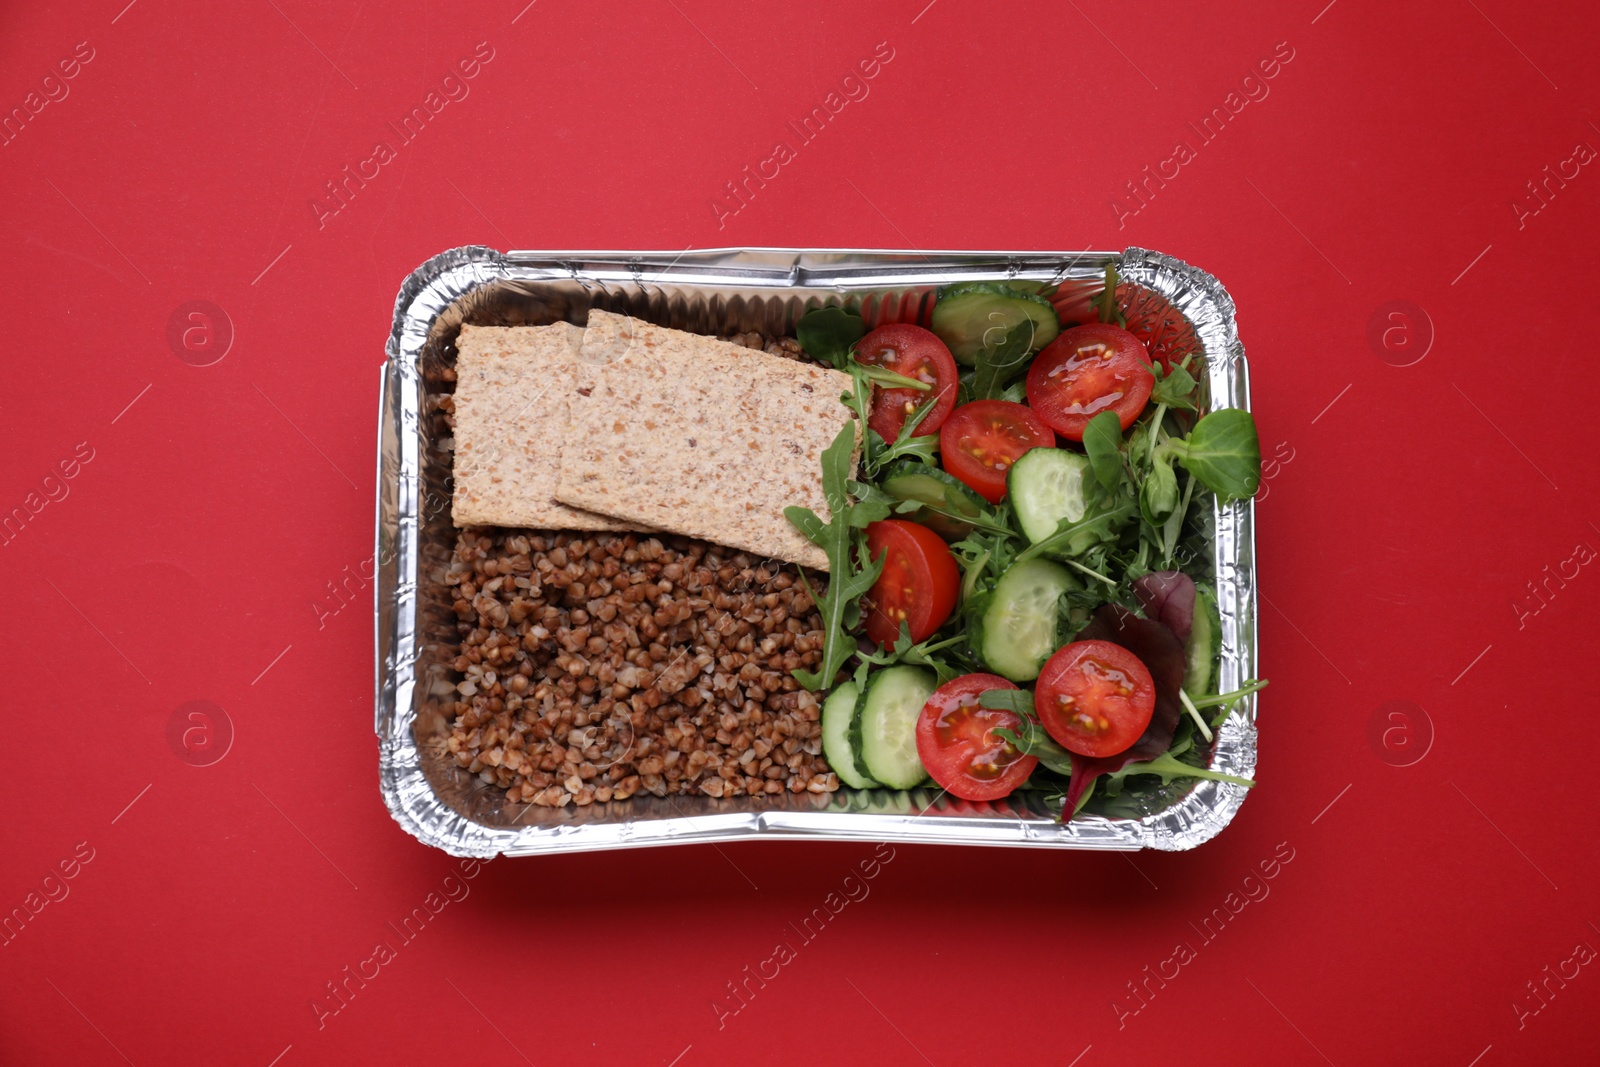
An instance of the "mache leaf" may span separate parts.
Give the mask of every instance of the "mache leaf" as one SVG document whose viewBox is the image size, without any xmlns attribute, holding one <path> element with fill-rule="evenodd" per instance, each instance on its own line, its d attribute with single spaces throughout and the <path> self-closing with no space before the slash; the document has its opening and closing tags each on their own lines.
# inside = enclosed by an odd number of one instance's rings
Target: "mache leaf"
<svg viewBox="0 0 1600 1067">
<path fill-rule="evenodd" d="M 1259 440 L 1254 420 L 1249 412 L 1230 408 L 1213 412 L 1201 418 L 1177 452 L 1180 462 L 1205 486 L 1224 502 L 1253 497 L 1260 485 L 1261 463 Z"/>
<path fill-rule="evenodd" d="M 1176 476 L 1168 460 L 1156 458 L 1140 489 L 1140 506 L 1144 519 L 1153 526 L 1160 527 L 1178 505 L 1180 497 Z"/>
<path fill-rule="evenodd" d="M 1096 480 L 1107 490 L 1113 490 L 1121 479 L 1123 468 L 1121 449 L 1122 441 L 1122 430 L 1119 416 L 1113 411 L 1107 410 L 1096 415 L 1088 421 L 1084 429 L 1082 442 Z"/>
<path fill-rule="evenodd" d="M 1150 399 L 1151 403 L 1184 410 L 1194 410 L 1195 406 L 1191 398 L 1196 389 L 1197 381 L 1183 365 L 1174 363 L 1164 374 L 1159 363 L 1153 368 L 1157 378 Z"/>
</svg>

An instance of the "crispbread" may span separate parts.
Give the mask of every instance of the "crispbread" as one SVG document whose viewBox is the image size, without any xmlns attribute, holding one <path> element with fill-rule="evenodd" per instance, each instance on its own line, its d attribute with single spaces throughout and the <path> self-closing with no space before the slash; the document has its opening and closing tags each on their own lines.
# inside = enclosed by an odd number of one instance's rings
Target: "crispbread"
<svg viewBox="0 0 1600 1067">
<path fill-rule="evenodd" d="M 540 327 L 463 327 L 457 340 L 453 521 L 458 526 L 481 524 L 576 530 L 622 530 L 637 526 L 556 503 L 554 495 L 561 446 L 567 435 L 569 398 L 576 387 L 582 328 L 565 322 Z"/>
<path fill-rule="evenodd" d="M 847 374 L 774 356 L 711 338 L 662 327 L 593 309 L 582 342 L 582 384 L 572 397 L 570 430 L 554 495 L 559 502 L 822 570 L 829 568 L 825 553 L 798 533 L 782 512 L 787 505 L 807 506 L 825 520 L 830 516 L 821 485 L 820 455 L 854 417 L 838 397 L 852 385 Z"/>
</svg>

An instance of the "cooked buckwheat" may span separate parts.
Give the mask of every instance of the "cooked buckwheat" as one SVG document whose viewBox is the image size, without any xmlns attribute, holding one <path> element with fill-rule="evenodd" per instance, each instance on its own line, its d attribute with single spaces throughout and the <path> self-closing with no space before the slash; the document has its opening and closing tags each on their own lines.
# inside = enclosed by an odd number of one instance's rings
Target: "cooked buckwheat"
<svg viewBox="0 0 1600 1067">
<path fill-rule="evenodd" d="M 453 666 L 461 675 L 448 749 L 463 768 L 507 790 L 511 802 L 556 806 L 621 800 L 641 791 L 659 796 L 697 794 L 715 797 L 833 791 L 840 785 L 821 754 L 818 700 L 794 681 L 792 670 L 819 666 L 823 639 L 821 618 L 792 566 L 682 537 L 473 528 L 460 530 L 449 574 L 462 644 Z"/>
</svg>

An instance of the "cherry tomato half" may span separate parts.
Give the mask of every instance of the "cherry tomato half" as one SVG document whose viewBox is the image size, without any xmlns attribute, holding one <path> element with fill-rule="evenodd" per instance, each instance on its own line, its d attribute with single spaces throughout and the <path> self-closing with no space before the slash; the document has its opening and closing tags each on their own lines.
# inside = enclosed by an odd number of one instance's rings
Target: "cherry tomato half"
<svg viewBox="0 0 1600 1067">
<path fill-rule="evenodd" d="M 891 519 L 870 523 L 865 530 L 871 559 L 885 558 L 882 573 L 862 601 L 867 636 L 880 646 L 892 646 L 898 638 L 902 619 L 908 624 L 912 642 L 927 640 L 947 619 L 954 607 L 960 585 L 959 568 L 944 541 L 930 528 L 905 520 Z"/>
<path fill-rule="evenodd" d="M 1069 751 L 1091 758 L 1111 757 L 1134 745 L 1149 724 L 1155 708 L 1155 686 L 1149 670 L 1131 651 L 1106 640 L 1077 641 L 1060 649 L 1046 662 L 1035 686 L 1035 711 L 1049 735 Z"/>
<path fill-rule="evenodd" d="M 998 400 L 979 400 L 957 407 L 940 429 L 941 461 L 945 470 L 992 503 L 998 503 L 1005 497 L 1009 467 L 1028 450 L 1037 447 L 1053 447 L 1056 443 L 1054 433 L 1030 409 L 1021 404 Z"/>
<path fill-rule="evenodd" d="M 978 702 L 981 693 L 995 689 L 1018 689 L 1015 684 L 997 675 L 977 673 L 955 678 L 934 692 L 924 707 L 915 729 L 919 757 L 935 781 L 952 795 L 971 801 L 987 801 L 1007 796 L 1027 779 L 1039 762 L 1036 757 L 1023 755 L 1014 745 L 993 733 L 997 727 L 1018 731 L 1023 723 L 1015 711 L 982 707 Z"/>
<path fill-rule="evenodd" d="M 1067 330 L 1037 355 L 1025 379 L 1028 402 L 1036 414 L 1049 426 L 1069 440 L 1080 441 L 1090 418 L 1108 409 L 1116 412 L 1125 431 L 1138 416 L 1147 402 L 1154 385 L 1150 355 L 1138 338 L 1128 331 L 1109 324 L 1093 323 Z"/>
<path fill-rule="evenodd" d="M 956 364 L 947 346 L 931 331 L 910 324 L 890 324 L 871 331 L 855 345 L 855 359 L 860 363 L 879 366 L 930 385 L 930 390 L 875 387 L 867 424 L 888 442 L 893 442 L 909 417 L 931 396 L 936 398 L 934 406 L 918 425 L 914 435 L 921 436 L 937 433 L 954 406 L 959 384 Z"/>
<path fill-rule="evenodd" d="M 1125 328 L 1144 344 L 1152 359 L 1168 369 L 1187 355 L 1196 354 L 1196 344 L 1192 328 L 1179 312 L 1155 294 L 1123 282 L 1117 288 L 1115 303 L 1125 319 Z M 1057 315 L 1065 324 L 1101 322 L 1100 312 L 1101 290 L 1095 290 L 1056 304 Z"/>
</svg>

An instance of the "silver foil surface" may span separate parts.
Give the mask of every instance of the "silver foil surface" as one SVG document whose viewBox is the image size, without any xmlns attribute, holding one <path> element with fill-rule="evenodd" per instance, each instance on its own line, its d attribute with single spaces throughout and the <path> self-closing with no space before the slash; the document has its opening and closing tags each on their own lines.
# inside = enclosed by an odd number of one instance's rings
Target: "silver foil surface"
<svg viewBox="0 0 1600 1067">
<path fill-rule="evenodd" d="M 1175 342 L 1202 355 L 1209 408 L 1249 407 L 1248 372 L 1231 297 L 1213 276 L 1170 257 L 1138 248 L 1116 253 L 893 252 L 857 250 L 722 249 L 685 252 L 500 252 L 477 246 L 446 251 L 423 264 L 400 286 L 382 379 L 378 432 L 375 728 L 380 746 L 380 792 L 395 821 L 418 839 L 454 855 L 484 857 L 762 838 L 790 838 L 1126 850 L 1184 850 L 1210 840 L 1232 820 L 1248 790 L 1230 783 L 1182 778 L 1156 791 L 1127 790 L 1101 813 L 1061 823 L 1033 791 L 990 803 L 970 803 L 929 788 L 727 798 L 636 795 L 625 801 L 555 808 L 507 803 L 503 792 L 459 768 L 444 747 L 456 679 L 450 665 L 458 639 L 449 590 L 442 582 L 457 534 L 450 520 L 452 443 L 438 408 L 461 325 L 538 325 L 564 320 L 582 323 L 593 306 L 696 332 L 789 335 L 802 313 L 839 302 L 861 312 L 870 327 L 889 320 L 927 323 L 940 287 L 966 281 L 1024 279 L 1059 283 L 1058 307 L 1102 288 L 1105 265 L 1115 263 L 1122 279 L 1121 300 L 1168 321 Z M 1256 610 L 1252 501 L 1213 507 L 1213 565 L 1222 621 L 1220 692 L 1256 675 Z M 1238 702 L 1209 751 L 1210 768 L 1252 778 L 1257 764 L 1256 697 Z"/>
</svg>

